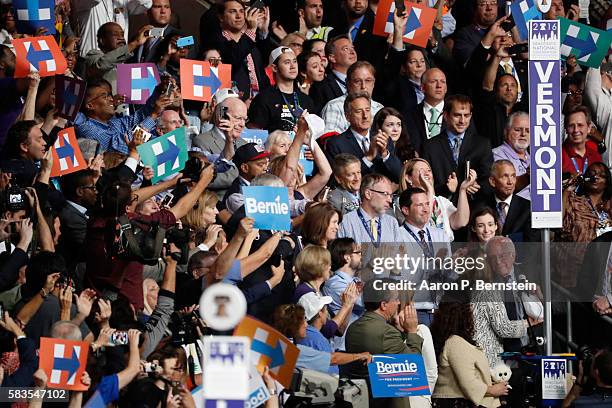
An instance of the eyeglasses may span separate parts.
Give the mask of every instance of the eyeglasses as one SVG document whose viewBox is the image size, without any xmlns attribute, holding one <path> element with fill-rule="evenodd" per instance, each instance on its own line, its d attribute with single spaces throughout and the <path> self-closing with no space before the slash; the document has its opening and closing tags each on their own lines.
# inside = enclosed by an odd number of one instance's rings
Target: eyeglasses
<svg viewBox="0 0 612 408">
<path fill-rule="evenodd" d="M 370 188 L 369 190 L 383 195 L 386 197 L 392 197 L 393 195 L 393 193 L 391 193 L 383 191 L 375 190 Z"/>
<path fill-rule="evenodd" d="M 568 95 L 571 96 L 577 95 L 578 96 L 583 94 L 583 91 L 581 90 L 578 90 L 574 91 L 570 91 L 569 90 Z"/>
<path fill-rule="evenodd" d="M 370 78 L 363 80 L 357 79 L 353 79 L 350 81 L 352 84 L 359 85 L 371 85 L 374 83 L 374 79 Z"/>
<path fill-rule="evenodd" d="M 495 1 L 481 1 L 483 2 L 479 2 L 478 5 L 480 7 L 493 6 L 497 6 L 497 2 Z"/>
<path fill-rule="evenodd" d="M 208 58 L 207 60 L 211 65 L 215 66 L 221 63 L 222 61 L 222 59 L 221 58 L 217 58 L 211 57 L 212 58 Z"/>
<path fill-rule="evenodd" d="M 103 93 L 99 95 L 94 97 L 87 102 L 88 103 L 90 103 L 97 99 L 102 98 L 113 98 L 113 95 L 106 92 Z"/>
<path fill-rule="evenodd" d="M 352 254 L 362 254 L 362 252 L 360 249 L 359 251 L 354 251 L 350 253 Z"/>
<path fill-rule="evenodd" d="M 88 186 L 81 186 L 80 188 L 84 189 L 88 189 L 97 190 L 97 187 L 95 185 L 92 185 Z"/>
</svg>

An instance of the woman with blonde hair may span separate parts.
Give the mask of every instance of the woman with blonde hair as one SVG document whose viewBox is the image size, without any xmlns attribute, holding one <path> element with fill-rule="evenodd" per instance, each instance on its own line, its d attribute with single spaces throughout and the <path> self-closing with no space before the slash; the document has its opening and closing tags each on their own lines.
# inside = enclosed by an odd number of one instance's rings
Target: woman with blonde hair
<svg viewBox="0 0 612 408">
<path fill-rule="evenodd" d="M 295 271 L 300 281 L 295 290 L 292 302 L 297 303 L 302 296 L 307 293 L 313 292 L 321 296 L 320 289 L 324 282 L 330 278 L 331 272 L 331 255 L 327 249 L 317 245 L 308 245 L 297 256 L 295 262 Z M 342 295 L 342 307 L 332 319 L 328 319 L 324 326 L 321 329 L 321 333 L 329 340 L 338 333 L 344 333 L 348 324 L 355 303 L 358 297 L 358 292 L 356 284 L 352 282 Z"/>
<path fill-rule="evenodd" d="M 222 229 L 221 225 L 215 224 L 217 216 L 219 212 L 216 206 L 219 200 L 216 194 L 206 189 L 199 197 L 195 205 L 180 221 L 187 226 L 199 236 L 198 232 L 206 231 L 203 243 L 199 246 L 201 250 L 209 250 L 215 245 Z"/>
<path fill-rule="evenodd" d="M 433 175 L 430 164 L 425 159 L 419 158 L 414 158 L 409 160 L 403 165 L 400 177 L 399 192 L 400 193 L 411 187 L 421 188 L 427 192 L 430 198 L 432 207 L 430 222 L 431 226 L 443 229 L 448 235 L 452 241 L 454 237 L 453 231 L 468 225 L 470 214 L 470 210 L 467 195 L 468 189 L 474 185 L 476 181 L 476 172 L 471 170 L 468 178 L 464 180 L 459 188 L 458 204 L 456 208 L 451 201 L 444 197 L 435 195 L 435 191 L 433 185 Z M 448 180 L 447 185 L 451 192 L 456 192 L 458 185 L 457 176 L 453 172 Z M 394 206 L 396 217 L 400 223 L 403 223 L 403 216 L 399 208 L 399 201 L 397 196 L 394 201 Z"/>
</svg>

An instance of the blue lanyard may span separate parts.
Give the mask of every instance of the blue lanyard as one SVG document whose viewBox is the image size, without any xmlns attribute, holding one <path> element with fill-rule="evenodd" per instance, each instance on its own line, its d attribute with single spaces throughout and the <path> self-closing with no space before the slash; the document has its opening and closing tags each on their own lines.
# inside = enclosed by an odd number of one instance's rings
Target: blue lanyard
<svg viewBox="0 0 612 408">
<path fill-rule="evenodd" d="M 577 173 L 582 174 L 584 174 L 586 170 L 588 167 L 588 157 L 585 157 L 584 163 L 583 164 L 583 168 L 582 173 L 579 168 L 576 160 L 575 157 L 572 157 L 571 160 L 575 169 Z"/>
<path fill-rule="evenodd" d="M 374 242 L 374 238 L 371 232 L 370 227 L 367 223 L 360 209 L 356 211 L 371 241 L 377 249 L 380 245 L 381 241 L 382 230 L 381 232 L 381 221 L 380 218 L 377 224 L 377 242 Z"/>
<path fill-rule="evenodd" d="M 427 256 L 433 256 L 433 252 L 434 252 L 432 240 L 429 230 L 430 229 L 426 229 L 427 237 L 429 242 L 424 244 L 427 246 L 427 252 L 429 252 L 429 254 L 424 254 Z M 422 248 L 425 253 L 425 249 L 422 245 L 423 243 L 411 229 L 405 224 L 403 226 L 413 238 Z"/>
<path fill-rule="evenodd" d="M 300 106 L 298 98 L 297 93 L 295 90 L 293 93 L 293 107 L 289 103 L 286 98 L 284 93 L 279 89 L 279 91 L 284 102 L 286 104 L 292 115 L 296 120 L 300 117 L 303 111 Z"/>
</svg>

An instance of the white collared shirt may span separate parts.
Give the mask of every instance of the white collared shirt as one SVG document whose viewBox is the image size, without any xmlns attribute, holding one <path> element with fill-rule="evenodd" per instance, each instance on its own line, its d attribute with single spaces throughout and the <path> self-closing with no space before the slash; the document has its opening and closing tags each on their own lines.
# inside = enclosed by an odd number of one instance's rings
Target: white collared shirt
<svg viewBox="0 0 612 408">
<path fill-rule="evenodd" d="M 334 79 L 341 89 L 344 94 L 348 93 L 347 92 L 347 88 L 346 85 L 347 75 L 343 73 L 333 70 Z M 338 79 L 342 81 L 344 81 L 344 83 L 338 81 Z"/>
</svg>

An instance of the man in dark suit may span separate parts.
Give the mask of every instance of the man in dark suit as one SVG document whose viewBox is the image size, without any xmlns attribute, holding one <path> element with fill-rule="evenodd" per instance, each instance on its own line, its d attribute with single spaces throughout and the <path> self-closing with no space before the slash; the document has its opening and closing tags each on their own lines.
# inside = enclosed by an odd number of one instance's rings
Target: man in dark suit
<svg viewBox="0 0 612 408">
<path fill-rule="evenodd" d="M 386 37 L 374 36 L 373 31 L 375 16 L 375 12 L 367 0 L 344 0 L 343 4 L 346 15 L 346 23 L 343 27 L 339 26 L 329 35 L 334 36 L 340 34 L 348 34 L 354 45 L 359 60 L 364 60 L 369 62 L 375 67 L 377 72 L 382 72 L 389 46 Z"/>
<path fill-rule="evenodd" d="M 497 212 L 501 231 L 501 235 L 509 237 L 514 242 L 540 242 L 540 235 L 539 231 L 531 228 L 531 212 L 530 201 L 515 194 L 516 184 L 516 171 L 512 162 L 508 160 L 499 160 L 494 162 L 491 168 L 489 179 L 489 183 L 492 187 L 493 191 L 485 196 L 481 204 L 486 205 L 493 209 Z"/>
<path fill-rule="evenodd" d="M 444 106 L 444 119 L 448 128 L 440 134 L 426 141 L 423 146 L 423 158 L 428 161 L 432 169 L 436 194 L 446 196 L 450 196 L 452 192 L 448 190 L 447 183 L 449 178 L 454 172 L 457 177 L 459 186 L 465 178 L 467 170 L 467 162 L 470 162 L 470 169 L 474 169 L 477 173 L 477 183 L 468 189 L 468 193 L 475 194 L 482 187 L 488 188 L 486 184 L 492 162 L 492 150 L 488 140 L 480 136 L 470 127 L 472 112 L 472 104 L 468 96 L 462 95 L 453 95 L 446 99 Z"/>
<path fill-rule="evenodd" d="M 329 161 L 334 165 L 334 157 L 341 153 L 350 153 L 361 160 L 362 176 L 374 172 L 383 174 L 397 182 L 401 169 L 401 163 L 394 153 L 394 147 L 388 135 L 381 131 L 374 135 L 370 135 L 370 129 L 372 124 L 371 101 L 369 94 L 362 92 L 348 94 L 344 103 L 344 111 L 350 126 L 345 132 L 329 140 L 326 146 L 326 155 Z"/>
<path fill-rule="evenodd" d="M 413 303 L 407 305 L 398 313 L 400 306 L 400 297 L 397 291 L 388 289 L 381 285 L 397 282 L 388 278 L 372 280 L 365 283 L 363 297 L 366 311 L 364 315 L 351 324 L 347 329 L 345 343 L 347 353 L 392 354 L 404 354 L 421 353 L 423 340 L 416 332 L 418 323 L 416 310 Z M 410 407 L 409 398 L 372 398 L 370 393 L 370 407 L 383 407 L 406 408 Z M 349 378 L 364 379 L 369 382 L 368 366 L 359 361 L 348 365 Z M 396 318 L 398 322 L 394 326 L 393 322 Z"/>
<path fill-rule="evenodd" d="M 66 203 L 59 216 L 61 225 L 61 235 L 59 241 L 59 252 L 64 256 L 69 270 L 72 270 L 79 261 L 85 261 L 83 247 L 87 230 L 87 226 L 88 218 L 87 211 L 95 206 L 97 199 L 97 193 L 96 184 L 94 180 L 94 172 L 88 169 L 78 171 L 61 177 L 60 181 L 63 195 L 66 199 Z"/>
<path fill-rule="evenodd" d="M 218 48 L 224 63 L 232 65 L 232 80 L 236 82 L 238 88 L 242 94 L 242 98 L 246 100 L 250 97 L 252 91 L 262 91 L 270 86 L 269 80 L 264 70 L 266 65 L 262 55 L 268 54 L 271 47 L 267 35 L 268 26 L 267 15 L 263 10 L 251 9 L 247 11 L 242 3 L 236 0 L 223 0 L 217 7 L 221 28 L 221 32 L 209 41 L 206 41 L 207 48 Z M 267 39 L 261 40 L 260 35 Z"/>
<path fill-rule="evenodd" d="M 425 141 L 437 135 L 447 127 L 443 119 L 444 100 L 447 92 L 447 85 L 445 73 L 437 68 L 431 68 L 423 73 L 421 77 L 421 81 L 424 98 L 423 102 L 419 104 L 405 116 L 406 120 L 410 125 L 409 137 L 413 146 L 422 156 L 422 149 Z"/>
<path fill-rule="evenodd" d="M 149 37 L 145 43 L 137 48 L 134 52 L 133 62 L 141 63 L 148 62 L 154 62 L 155 60 L 158 48 L 163 38 L 178 33 L 177 29 L 169 25 L 172 15 L 170 0 L 153 0 L 151 8 L 146 12 L 149 20 L 149 24 L 156 28 L 160 28 L 163 29 L 162 37 Z"/>
<path fill-rule="evenodd" d="M 310 91 L 310 95 L 315 104 L 315 113 L 319 114 L 327 102 L 343 95 L 347 92 L 346 78 L 348 68 L 357 61 L 357 56 L 355 49 L 348 36 L 344 34 L 335 37 L 329 40 L 325 47 L 325 51 L 329 64 L 325 77 L 322 81 L 314 83 Z"/>
</svg>

